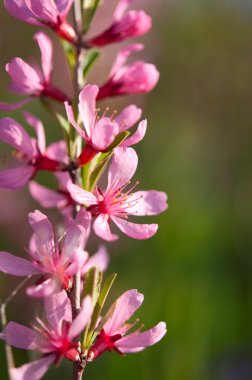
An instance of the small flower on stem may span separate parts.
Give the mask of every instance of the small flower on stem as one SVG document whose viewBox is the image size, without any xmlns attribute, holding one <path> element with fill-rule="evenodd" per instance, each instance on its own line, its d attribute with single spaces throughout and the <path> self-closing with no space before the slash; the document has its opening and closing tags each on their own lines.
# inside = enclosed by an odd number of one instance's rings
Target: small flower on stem
<svg viewBox="0 0 252 380">
<path fill-rule="evenodd" d="M 52 144 L 46 149 L 44 128 L 40 120 L 34 116 L 26 112 L 25 111 L 24 116 L 28 124 L 35 129 L 37 137 L 36 139 L 31 138 L 20 124 L 11 118 L 4 118 L 0 120 L 0 141 L 2 141 L 13 146 L 16 150 L 13 155 L 15 160 L 15 165 L 8 169 L 0 170 L 0 188 L 13 189 L 19 189 L 26 185 L 29 180 L 34 177 L 38 171 L 43 170 L 54 172 L 66 170 L 67 164 L 56 159 L 55 160 L 53 154 L 55 150 L 62 149 L 62 142 L 65 148 L 65 143 L 61 141 Z"/>
<path fill-rule="evenodd" d="M 84 205 L 94 218 L 95 216 L 94 230 L 97 235 L 106 240 L 111 241 L 118 239 L 117 235 L 111 233 L 110 226 L 112 220 L 122 232 L 131 237 L 137 239 L 147 239 L 151 237 L 157 232 L 158 224 L 136 224 L 127 221 L 129 215 L 155 215 L 164 211 L 167 207 L 167 197 L 165 193 L 153 190 L 149 191 L 144 191 L 132 192 L 138 183 L 130 187 L 130 181 L 136 170 L 138 162 L 138 158 L 136 152 L 131 148 L 115 148 L 114 155 L 108 173 L 108 182 L 107 189 L 104 191 L 97 187 L 94 193 L 89 192 L 70 182 L 68 185 L 68 189 L 73 199 L 80 204 Z"/>
<path fill-rule="evenodd" d="M 66 19 L 72 5 L 73 0 L 52 0 L 48 1 L 40 0 L 33 1 L 27 0 L 4 0 L 5 7 L 12 16 L 25 22 L 39 26 L 42 26 L 50 28 L 56 32 L 60 37 L 72 43 L 76 42 L 76 35 L 74 30 L 70 24 L 68 23 Z"/>
<path fill-rule="evenodd" d="M 126 61 L 130 55 L 134 52 L 142 50 L 145 47 L 141 44 L 134 44 L 121 49 L 117 57 L 109 75 L 108 81 L 100 87 L 98 97 L 97 95 L 97 100 L 101 100 L 107 97 L 122 95 L 148 93 L 156 86 L 160 75 L 155 65 L 139 60 L 127 65 Z"/>
<path fill-rule="evenodd" d="M 36 322 L 31 329 L 14 322 L 9 322 L 0 335 L 0 339 L 5 340 L 8 344 L 17 348 L 28 350 L 36 350 L 42 354 L 42 358 L 17 368 L 10 368 L 11 380 L 37 380 L 41 379 L 49 368 L 51 364 L 57 365 L 64 358 L 74 362 L 80 361 L 80 354 L 78 344 L 75 340 L 89 322 L 92 314 L 92 303 L 90 297 L 86 297 L 83 301 L 81 309 L 77 317 L 72 321 L 71 304 L 64 291 L 53 295 L 45 299 L 45 309 L 47 322 L 43 322 L 40 318 L 36 318 Z"/>
<path fill-rule="evenodd" d="M 77 215 L 76 219 L 70 223 L 67 229 L 61 249 L 55 236 L 52 225 L 46 216 L 38 211 L 29 214 L 29 222 L 34 232 L 30 242 L 29 253 L 31 257 L 31 261 L 14 256 L 7 252 L 0 252 L 0 271 L 16 276 L 41 275 L 37 285 L 27 288 L 27 294 L 36 297 L 46 297 L 62 289 L 69 291 L 72 286 L 72 279 L 75 274 L 80 271 L 87 262 L 88 258 L 88 254 L 84 250 L 84 248 L 89 231 L 90 217 L 84 209 L 81 209 Z"/>
<path fill-rule="evenodd" d="M 151 17 L 147 15 L 144 11 L 130 11 L 125 14 L 125 12 L 128 7 L 132 2 L 132 0 L 120 0 L 113 15 L 112 22 L 111 26 L 104 31 L 100 34 L 86 41 L 86 45 L 91 47 L 94 46 L 102 46 L 113 43 L 119 42 L 129 38 L 136 37 L 146 34 L 150 29 L 152 24 Z"/>
<path fill-rule="evenodd" d="M 74 118 L 72 107 L 69 104 L 65 103 L 66 110 L 68 118 L 71 123 L 80 134 L 86 143 L 84 148 L 77 160 L 77 165 L 82 166 L 91 160 L 98 152 L 106 152 L 108 147 L 112 144 L 117 135 L 122 132 L 129 129 L 140 119 L 142 111 L 134 105 L 131 105 L 125 108 L 117 117 L 114 111 L 110 117 L 106 116 L 108 109 L 106 109 L 102 117 L 99 118 L 96 106 L 96 101 L 99 91 L 98 85 L 88 85 L 80 92 L 79 99 L 79 110 L 85 130 L 78 125 Z M 147 121 L 143 119 L 140 123 L 135 133 L 121 143 L 120 146 L 129 146 L 137 143 L 142 140 L 145 134 L 147 126 Z"/>
<path fill-rule="evenodd" d="M 11 62 L 6 65 L 6 71 L 10 76 L 12 81 L 10 87 L 11 90 L 19 95 L 27 95 L 27 98 L 13 104 L 0 103 L 0 110 L 14 110 L 21 107 L 26 104 L 39 97 L 46 97 L 51 98 L 59 102 L 64 102 L 70 98 L 60 90 L 51 85 L 51 75 L 53 67 L 52 60 L 52 51 L 53 49 L 51 41 L 43 32 L 39 32 L 34 35 L 35 42 L 37 42 L 41 52 L 41 58 L 42 70 L 35 64 L 29 63 L 31 64 L 26 63 L 22 58 L 13 58 Z"/>
<path fill-rule="evenodd" d="M 105 318 L 106 321 L 101 330 L 94 344 L 90 349 L 88 353 L 88 360 L 92 361 L 107 351 L 114 351 L 122 355 L 124 354 L 140 352 L 146 348 L 155 344 L 161 340 L 166 333 L 166 324 L 162 321 L 148 331 L 141 332 L 142 326 L 130 334 L 125 335 L 131 328 L 135 326 L 138 320 L 132 323 L 126 323 L 143 302 L 144 296 L 133 289 L 127 291 L 118 298 L 116 302 L 112 305 Z"/>
</svg>

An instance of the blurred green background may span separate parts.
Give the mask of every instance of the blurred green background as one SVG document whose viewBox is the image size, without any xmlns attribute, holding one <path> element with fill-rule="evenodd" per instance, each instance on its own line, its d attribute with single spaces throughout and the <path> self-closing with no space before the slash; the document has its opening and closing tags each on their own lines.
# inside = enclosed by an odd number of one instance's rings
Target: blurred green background
<svg viewBox="0 0 252 380">
<path fill-rule="evenodd" d="M 122 357 L 107 353 L 87 368 L 83 378 L 97 380 L 101 378 L 108 380 L 120 379 L 205 380 L 252 380 L 252 374 L 252 264 L 251 251 L 252 201 L 252 151 L 251 146 L 252 128 L 252 1 L 198 0 L 160 0 L 156 2 L 142 1 L 140 5 L 153 15 L 153 32 L 142 39 L 147 45 L 140 57 L 156 63 L 161 72 L 161 79 L 156 89 L 148 96 L 111 100 L 107 103 L 120 110 L 122 106 L 134 102 L 143 106 L 149 129 L 145 140 L 136 147 L 141 159 L 136 177 L 143 189 L 153 188 L 166 191 L 169 196 L 169 210 L 160 216 L 146 219 L 151 222 L 157 221 L 160 225 L 158 234 L 150 240 L 141 242 L 122 237 L 119 243 L 110 244 L 111 261 L 107 274 L 117 271 L 119 275 L 110 298 L 111 301 L 126 289 L 136 288 L 145 294 L 145 302 L 137 314 L 147 329 L 162 319 L 167 322 L 168 332 L 163 341 L 139 354 Z M 23 255 L 30 235 L 26 214 L 38 206 L 26 190 L 16 192 L 0 191 L 1 250 Z M 14 97 L 6 90 L 9 82 L 3 65 L 14 56 L 28 57 L 39 54 L 32 38 L 35 28 L 10 17 L 0 3 L 0 99 L 14 102 Z M 30 324 L 35 311 L 41 309 L 41 304 L 26 297 L 23 290 L 8 308 L 8 319 Z M 62 137 L 59 128 L 37 101 L 25 108 L 43 119 L 50 142 Z M 64 68 L 59 44 L 54 36 L 55 45 L 56 81 L 64 88 L 69 86 L 60 79 Z M 19 281 L 1 274 L 0 281 L 0 297 L 4 299 Z M 52 369 L 44 378 L 70 380 L 70 366 L 63 362 L 59 370 Z M 92 81 L 97 78 L 100 84 L 105 72 L 112 64 L 108 53 L 96 68 Z M 7 380 L 3 343 L 0 342 L 0 379 Z M 15 350 L 18 365 L 29 360 L 28 354 L 20 350 Z M 114 2 L 107 0 L 106 15 L 108 22 Z M 55 221 L 61 220 L 58 213 L 48 212 Z M 7 159 L 1 144 L 1 165 Z M 21 111 L 10 114 L 22 122 Z M 90 245 L 91 253 L 98 247 L 94 240 Z"/>
</svg>

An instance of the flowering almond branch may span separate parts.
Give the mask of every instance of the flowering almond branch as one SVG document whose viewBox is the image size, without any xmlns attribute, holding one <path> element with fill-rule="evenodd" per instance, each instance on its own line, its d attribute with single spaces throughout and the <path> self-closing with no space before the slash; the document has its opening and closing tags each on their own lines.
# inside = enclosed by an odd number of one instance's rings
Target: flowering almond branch
<svg viewBox="0 0 252 380">
<path fill-rule="evenodd" d="M 165 193 L 154 190 L 145 191 L 137 190 L 138 181 L 131 182 L 138 166 L 138 155 L 132 147 L 144 138 L 147 128 L 147 120 L 141 120 L 142 112 L 136 105 L 130 104 L 117 114 L 104 107 L 98 108 L 96 103 L 106 98 L 122 95 L 146 93 L 154 88 L 159 78 L 159 73 L 154 65 L 139 60 L 130 64 L 125 63 L 130 55 L 143 49 L 143 45 L 134 43 L 120 49 L 109 75 L 101 85 L 87 83 L 89 73 L 100 54 L 100 48 L 145 34 L 151 29 L 151 18 L 143 11 L 127 10 L 134 0 L 119 0 L 109 27 L 101 33 L 87 39 L 86 34 L 90 27 L 101 2 L 97 0 L 4 0 L 5 7 L 11 15 L 25 22 L 53 30 L 60 38 L 70 68 L 73 94 L 69 94 L 53 85 L 51 81 L 53 45 L 48 36 L 40 30 L 33 36 L 41 52 L 41 69 L 16 56 L 5 68 L 11 79 L 11 91 L 26 97 L 13 104 L 0 103 L 0 110 L 9 111 L 22 107 L 29 102 L 40 99 L 47 110 L 55 116 L 55 122 L 63 129 L 65 140 L 57 141 L 46 147 L 45 128 L 39 119 L 27 112 L 22 113 L 26 123 L 37 136 L 32 138 L 25 127 L 10 117 L 0 119 L 0 140 L 14 148 L 14 164 L 0 171 L 0 187 L 13 190 L 28 186 L 32 196 L 43 208 L 57 208 L 63 216 L 64 232 L 60 239 L 46 215 L 37 210 L 28 214 L 32 233 L 25 259 L 4 251 L 0 251 L 0 271 L 6 274 L 28 278 L 37 278 L 26 290 L 27 296 L 43 299 L 44 316 L 34 316 L 35 323 L 29 328 L 14 322 L 7 323 L 3 312 L 3 327 L 0 338 L 6 342 L 7 364 L 11 380 L 40 380 L 51 365 L 57 366 L 63 360 L 70 360 L 73 364 L 72 380 L 81 380 L 86 366 L 108 350 L 121 355 L 138 352 L 158 342 L 166 334 L 166 324 L 162 321 L 152 328 L 142 332 L 142 325 L 131 332 L 138 322 L 127 322 L 143 302 L 143 295 L 133 288 L 120 296 L 104 316 L 103 307 L 116 277 L 116 273 L 103 280 L 104 273 L 109 263 L 109 256 L 105 246 L 100 245 L 97 252 L 90 256 L 86 249 L 90 234 L 109 242 L 119 239 L 113 227 L 134 239 L 149 239 L 157 232 L 158 224 L 138 224 L 127 220 L 131 216 L 157 215 L 167 209 L 167 197 Z M 39 359 L 16 368 L 12 357 L 11 346 L 27 350 L 36 350 L 42 355 Z M 40 170 L 53 173 L 58 184 L 55 190 L 36 182 L 35 176 Z M 99 185 L 107 170 L 107 185 L 105 189 Z M 54 108 L 54 100 L 62 104 L 61 113 Z M 73 25 L 66 19 L 71 11 L 73 18 Z M 1 309 L 4 313 L 6 302 Z"/>
</svg>

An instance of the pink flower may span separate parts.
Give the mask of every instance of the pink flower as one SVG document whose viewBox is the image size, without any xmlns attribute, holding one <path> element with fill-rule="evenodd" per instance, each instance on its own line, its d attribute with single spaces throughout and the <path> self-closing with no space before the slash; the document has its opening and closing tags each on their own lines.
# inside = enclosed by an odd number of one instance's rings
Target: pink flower
<svg viewBox="0 0 252 380">
<path fill-rule="evenodd" d="M 30 242 L 29 253 L 31 257 L 31 261 L 14 256 L 7 252 L 0 252 L 0 270 L 5 273 L 17 276 L 40 275 L 40 279 L 37 285 L 28 288 L 26 294 L 37 297 L 43 297 L 51 295 L 55 292 L 63 289 L 70 290 L 72 286 L 72 276 L 82 269 L 88 258 L 88 254 L 83 249 L 87 239 L 90 221 L 90 217 L 85 209 L 81 209 L 75 220 L 70 223 L 67 229 L 62 246 L 60 248 L 53 230 L 52 225 L 46 216 L 38 211 L 29 214 L 29 222 L 34 232 Z"/>
<path fill-rule="evenodd" d="M 47 323 L 43 322 L 40 318 L 36 318 L 36 325 L 31 329 L 14 322 L 9 322 L 0 335 L 0 339 L 4 340 L 9 344 L 17 348 L 34 351 L 35 350 L 42 354 L 42 358 L 17 368 L 11 368 L 11 380 L 38 380 L 42 378 L 53 362 L 56 366 L 63 358 L 73 361 L 79 361 L 80 357 L 78 347 L 78 343 L 75 339 L 84 329 L 89 322 L 92 314 L 92 303 L 90 297 L 86 297 L 83 302 L 80 312 L 76 318 L 72 321 L 71 308 L 69 299 L 63 291 L 45 299 L 45 308 Z"/>
<path fill-rule="evenodd" d="M 112 220 L 122 232 L 131 237 L 137 239 L 147 239 L 153 236 L 156 232 L 158 227 L 157 224 L 137 224 L 126 221 L 129 215 L 153 215 L 158 214 L 167 208 L 167 197 L 165 193 L 153 190 L 149 191 L 139 191 L 132 194 L 132 190 L 136 187 L 137 183 L 127 190 L 126 189 L 137 168 L 138 160 L 136 152 L 131 148 L 115 148 L 114 155 L 108 173 L 108 182 L 107 189 L 104 191 L 97 187 L 94 194 L 84 190 L 73 183 L 69 182 L 68 189 L 73 199 L 80 204 L 84 205 L 91 214 L 96 218 L 94 224 L 94 230 L 97 235 L 106 240 L 111 241 L 115 240 L 119 237 L 111 233 L 110 226 Z"/>
<path fill-rule="evenodd" d="M 106 110 L 100 119 L 97 114 L 96 101 L 99 90 L 98 86 L 94 85 L 88 85 L 80 92 L 79 99 L 79 112 L 81 116 L 85 131 L 78 125 L 74 118 L 72 107 L 69 104 L 65 103 L 66 110 L 68 118 L 71 123 L 80 134 L 85 141 L 86 144 L 77 161 L 77 166 L 82 166 L 91 160 L 98 152 L 106 152 L 106 150 L 113 142 L 116 136 L 120 133 L 130 128 L 140 119 L 142 111 L 134 105 L 130 105 L 123 110 L 120 115 L 114 117 L 115 113 L 110 117 L 105 116 L 107 111 L 107 108 Z M 136 131 L 133 135 L 122 142 L 120 146 L 129 146 L 137 143 L 142 140 L 145 134 L 147 126 L 147 121 L 143 119 L 140 123 Z"/>
<path fill-rule="evenodd" d="M 36 64 L 29 64 L 20 58 L 13 58 L 11 62 L 6 65 L 6 71 L 10 76 L 12 81 L 10 87 L 13 92 L 22 95 L 26 95 L 29 97 L 14 104 L 0 103 L 0 110 L 14 110 L 33 100 L 33 99 L 41 96 L 48 97 L 60 102 L 64 102 L 68 99 L 67 95 L 51 85 L 52 61 L 52 44 L 50 39 L 42 32 L 38 32 L 34 36 L 35 41 L 37 42 L 41 52 L 42 71 Z"/>
<path fill-rule="evenodd" d="M 68 13 L 69 12 L 73 2 L 73 0 L 49 0 L 51 1 L 39 0 L 34 1 L 28 0 L 4 0 L 5 7 L 12 16 L 17 18 L 28 23 L 40 26 L 48 27 L 55 31 L 60 37 L 72 43 L 76 41 L 76 35 L 74 30 L 70 24 L 66 20 Z"/>
<path fill-rule="evenodd" d="M 145 47 L 141 44 L 134 44 L 124 48 L 120 51 L 110 72 L 108 81 L 102 86 L 101 86 L 96 100 L 101 100 L 107 97 L 129 94 L 137 94 L 150 92 L 156 85 L 159 79 L 160 74 L 159 73 L 154 65 L 140 60 L 127 65 L 125 63 L 129 56 L 134 52 L 142 50 Z"/>
<path fill-rule="evenodd" d="M 58 151 L 63 145 L 66 150 L 65 143 L 61 141 L 51 144 L 46 150 L 45 141 L 45 135 L 43 126 L 40 120 L 26 112 L 24 116 L 28 124 L 32 126 L 36 132 L 37 138 L 36 140 L 30 137 L 21 125 L 11 118 L 4 118 L 0 120 L 0 141 L 2 141 L 13 146 L 17 150 L 14 154 L 15 160 L 15 166 L 4 170 L 0 170 L 0 187 L 8 189 L 18 189 L 23 187 L 38 171 L 43 170 L 52 171 L 52 172 L 65 170 L 66 164 L 54 158 L 54 150 Z"/>
<path fill-rule="evenodd" d="M 152 24 L 151 17 L 147 15 L 144 11 L 130 11 L 125 14 L 124 15 L 125 11 L 132 2 L 132 0 L 121 0 L 118 4 L 114 13 L 111 26 L 100 34 L 94 37 L 87 41 L 87 46 L 103 46 L 112 43 L 123 41 L 128 38 L 140 36 L 146 34 L 150 29 Z"/>
<path fill-rule="evenodd" d="M 125 335 L 138 321 L 131 323 L 126 323 L 143 302 L 144 296 L 133 289 L 127 291 L 119 297 L 115 303 L 111 307 L 107 314 L 108 318 L 98 336 L 96 341 L 89 351 L 88 356 L 88 360 L 91 361 L 97 358 L 103 353 L 107 351 L 114 351 L 122 355 L 124 354 L 140 352 L 146 348 L 155 344 L 162 339 L 166 332 L 166 323 L 161 322 L 151 329 L 140 333 L 142 326 L 135 331 L 127 335 Z"/>
</svg>

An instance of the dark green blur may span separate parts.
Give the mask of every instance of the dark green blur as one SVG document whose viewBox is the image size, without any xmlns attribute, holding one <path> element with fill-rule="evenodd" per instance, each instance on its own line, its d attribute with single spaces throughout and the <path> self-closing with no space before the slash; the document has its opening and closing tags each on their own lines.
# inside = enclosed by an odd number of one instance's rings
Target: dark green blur
<svg viewBox="0 0 252 380">
<path fill-rule="evenodd" d="M 145 302 L 137 314 L 148 329 L 162 319 L 167 322 L 168 332 L 163 341 L 139 354 L 122 357 L 107 353 L 86 368 L 84 379 L 126 380 L 130 379 L 155 380 L 252 380 L 252 259 L 251 255 L 252 241 L 252 179 L 251 175 L 252 163 L 252 6 L 232 6 L 230 1 L 179 1 L 159 0 L 154 10 L 153 33 L 143 40 L 148 44 L 142 57 L 154 61 L 162 73 L 160 83 L 152 93 L 144 97 L 135 97 L 131 100 L 139 104 L 144 101 L 144 117 L 148 117 L 148 130 L 145 140 L 137 146 L 140 161 L 136 179 L 140 180 L 139 188 L 164 190 L 169 194 L 169 209 L 165 214 L 145 220 L 159 223 L 159 232 L 151 240 L 141 242 L 122 237 L 119 242 L 108 246 L 111 253 L 111 264 L 107 273 L 117 272 L 118 276 L 111 295 L 110 302 L 128 288 L 136 288 L 145 294 Z M 0 100 L 15 101 L 7 91 L 8 78 L 4 71 L 4 64 L 14 56 L 27 57 L 38 52 L 32 40 L 32 34 L 36 29 L 10 17 L 0 4 Z M 27 246 L 30 232 L 26 214 L 22 214 L 7 223 L 1 214 L 1 249 L 22 255 L 22 246 Z M 29 324 L 33 317 L 33 310 L 41 310 L 41 303 L 27 298 L 22 291 L 9 307 L 8 319 Z M 43 119 L 50 142 L 61 137 L 60 129 L 36 101 L 25 108 Z M 44 380 L 60 379 L 67 380 L 71 378 L 71 366 L 63 362 L 59 369 L 49 371 Z M 19 280 L 0 275 L 0 297 L 5 298 Z M 16 192 L 20 204 L 27 212 L 39 206 L 31 200 L 27 191 Z M 7 380 L 3 342 L 0 346 L 0 379 Z M 16 349 L 18 366 L 29 360 L 28 354 Z M 128 104 L 130 99 L 124 98 L 116 107 Z M 61 70 L 61 59 L 57 58 L 57 71 Z M 11 113 L 21 121 L 21 112 Z M 0 195 L 3 200 L 8 192 L 2 191 Z M 92 242 L 91 249 L 96 248 L 98 243 Z M 113 98 L 108 104 L 115 104 Z"/>
</svg>

